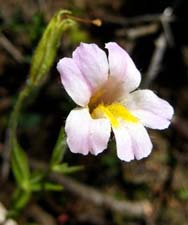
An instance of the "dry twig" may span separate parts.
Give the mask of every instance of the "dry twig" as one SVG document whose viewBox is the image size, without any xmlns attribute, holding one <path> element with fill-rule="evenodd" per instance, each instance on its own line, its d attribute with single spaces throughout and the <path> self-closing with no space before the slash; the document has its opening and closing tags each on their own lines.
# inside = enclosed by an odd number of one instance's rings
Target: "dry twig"
<svg viewBox="0 0 188 225">
<path fill-rule="evenodd" d="M 162 13 L 158 13 L 160 14 L 147 14 L 139 16 L 137 16 L 130 18 L 121 17 L 105 15 L 105 18 L 102 18 L 103 21 L 106 22 L 117 24 L 124 26 L 129 26 L 136 25 L 144 23 L 155 22 L 161 22 L 161 17 L 165 15 Z M 165 21 L 171 22 L 175 20 L 175 16 L 171 16 Z"/>
<path fill-rule="evenodd" d="M 83 198 L 83 199 L 96 205 L 99 207 L 104 207 L 108 209 L 130 217 L 139 218 L 145 218 L 150 216 L 152 212 L 152 208 L 151 204 L 147 201 L 139 201 L 135 202 L 125 201 L 121 201 L 117 200 L 112 197 L 97 190 L 93 188 L 83 184 L 68 177 L 54 173 L 50 175 L 50 179 L 62 185 L 68 191 L 79 197 Z M 31 164 L 32 168 L 37 169 L 46 169 L 47 165 L 42 162 L 41 162 L 35 160 L 31 160 Z"/>
<path fill-rule="evenodd" d="M 34 221 L 41 225 L 56 225 L 56 222 L 54 218 L 40 207 L 38 205 L 34 204 L 33 204 L 29 206 L 29 210 L 27 211 L 27 215 L 32 218 L 34 219 Z"/>
<path fill-rule="evenodd" d="M 128 28 L 119 29 L 116 34 L 118 35 L 116 36 L 124 37 L 122 36 L 127 36 L 129 39 L 134 40 L 138 38 L 153 34 L 154 33 L 158 30 L 159 26 L 160 25 L 156 23 L 152 23 L 152 24 L 140 26 L 135 28 L 130 28 L 126 29 Z"/>
<path fill-rule="evenodd" d="M 1 33 L 0 36 L 0 44 L 14 59 L 19 63 L 23 62 L 24 61 L 24 57 L 20 51 L 5 37 L 6 36 Z"/>
<path fill-rule="evenodd" d="M 151 82 L 155 79 L 159 72 L 161 67 L 161 65 L 163 58 L 167 45 L 166 39 L 164 34 L 162 33 L 158 38 L 156 42 L 156 47 L 152 57 L 151 62 L 149 66 L 148 71 L 146 73 L 144 80 L 142 84 L 142 87 L 146 88 L 147 87 L 151 84 Z"/>
</svg>

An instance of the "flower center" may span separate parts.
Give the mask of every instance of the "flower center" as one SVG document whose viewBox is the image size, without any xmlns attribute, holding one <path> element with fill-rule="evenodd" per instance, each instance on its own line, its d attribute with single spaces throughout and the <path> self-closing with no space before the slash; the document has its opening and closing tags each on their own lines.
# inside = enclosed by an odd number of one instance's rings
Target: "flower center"
<svg viewBox="0 0 188 225">
<path fill-rule="evenodd" d="M 116 80 L 113 78 L 109 78 L 106 82 L 106 83 L 101 86 L 95 93 L 91 98 L 88 107 L 89 105 L 90 112 L 92 112 L 98 105 L 102 103 L 105 105 L 109 105 L 113 103 L 114 102 L 119 102 L 122 96 L 122 93 L 124 93 L 121 82 Z"/>
<path fill-rule="evenodd" d="M 137 123 L 139 120 L 126 109 L 122 104 L 118 103 L 113 103 L 109 105 L 104 105 L 103 103 L 101 104 L 100 104 L 93 110 L 91 114 L 92 118 L 99 118 L 104 117 L 108 119 L 111 123 L 112 127 L 118 127 L 121 120 L 128 122 Z"/>
<path fill-rule="evenodd" d="M 116 80 L 112 78 L 109 78 L 107 82 L 97 90 L 93 96 L 92 96 L 88 105 L 92 118 L 96 119 L 99 118 L 107 118 L 111 123 L 112 127 L 117 127 L 121 121 L 136 123 L 138 122 L 138 119 L 128 111 L 128 109 L 121 104 L 122 97 L 124 96 L 124 92 L 123 87 L 121 82 Z"/>
</svg>

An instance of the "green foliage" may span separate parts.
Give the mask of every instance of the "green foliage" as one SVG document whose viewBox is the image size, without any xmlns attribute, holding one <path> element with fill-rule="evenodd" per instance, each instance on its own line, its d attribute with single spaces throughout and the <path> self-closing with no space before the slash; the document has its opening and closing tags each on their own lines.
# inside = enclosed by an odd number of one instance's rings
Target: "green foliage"
<svg viewBox="0 0 188 225">
<path fill-rule="evenodd" d="M 75 24 L 71 19 L 62 18 L 62 15 L 68 14 L 71 12 L 64 10 L 60 10 L 50 21 L 41 38 L 33 56 L 28 79 L 24 87 L 18 96 L 10 119 L 9 128 L 10 132 L 9 139 L 9 146 L 12 154 L 11 157 L 11 163 L 13 174 L 17 184 L 17 187 L 12 198 L 11 210 L 9 212 L 9 217 L 15 216 L 23 209 L 32 196 L 32 192 L 44 191 L 61 191 L 63 187 L 61 185 L 46 181 L 50 172 L 73 173 L 83 168 L 79 166 L 70 167 L 65 163 L 61 165 L 66 148 L 64 128 L 61 129 L 58 139 L 53 151 L 51 160 L 48 168 L 32 172 L 30 171 L 28 159 L 26 154 L 17 141 L 16 136 L 17 125 L 21 114 L 21 110 L 27 98 L 41 83 L 45 78 L 51 67 L 55 59 L 61 37 L 64 30 Z M 31 127 L 36 124 L 39 123 L 41 118 L 38 115 L 34 114 L 27 115 L 23 114 L 21 122 L 27 127 Z M 35 26 L 38 27 L 41 22 L 40 17 L 35 17 Z M 35 39 L 35 34 L 33 33 L 34 37 Z"/>
<path fill-rule="evenodd" d="M 85 31 L 80 29 L 79 25 L 77 24 L 76 24 L 70 28 L 68 32 L 69 38 L 72 44 L 77 44 L 81 42 L 88 42 L 90 38 L 88 33 Z"/>
<path fill-rule="evenodd" d="M 31 184 L 31 189 L 33 192 L 46 191 L 62 191 L 63 189 L 62 185 L 57 184 L 49 182 L 48 182 L 42 181 L 44 182 L 38 182 Z"/>
<path fill-rule="evenodd" d="M 44 80 L 45 76 L 51 67 L 55 59 L 55 58 L 60 41 L 63 31 L 70 27 L 70 26 L 74 24 L 73 20 L 67 19 L 62 20 L 62 15 L 67 14 L 71 13 L 70 12 L 66 10 L 60 10 L 51 20 L 44 32 L 42 37 L 37 47 L 33 56 L 32 62 L 29 74 L 29 79 L 28 81 L 34 85 L 38 85 Z"/>
<path fill-rule="evenodd" d="M 44 190 L 49 191 L 62 191 L 63 189 L 62 185 L 57 184 L 49 182 L 46 182 L 43 184 Z"/>
<path fill-rule="evenodd" d="M 53 151 L 50 164 L 51 168 L 52 168 L 60 163 L 61 163 L 62 160 L 66 150 L 66 143 L 65 136 L 64 127 L 62 127 L 59 133 L 59 135 L 55 146 Z"/>
<path fill-rule="evenodd" d="M 38 183 L 39 183 L 43 180 L 44 180 L 46 174 L 45 171 L 41 170 L 40 171 L 36 170 L 37 171 L 33 171 L 30 177 L 30 182 L 31 186 L 33 186 Z"/>
<path fill-rule="evenodd" d="M 24 190 L 29 191 L 30 187 L 30 173 L 29 169 L 28 160 L 26 155 L 24 151 L 20 146 L 14 138 L 14 140 L 12 152 L 11 162 L 12 166 L 12 170 L 15 178 L 18 185 L 18 186 Z"/>
<path fill-rule="evenodd" d="M 8 213 L 8 217 L 13 218 L 11 217 L 16 217 L 25 206 L 28 202 L 31 196 L 31 192 L 30 191 L 26 191 L 19 188 L 17 188 L 13 194 L 11 204 L 11 208 Z"/>
<path fill-rule="evenodd" d="M 76 172 L 81 170 L 85 167 L 81 166 L 70 166 L 66 163 L 62 163 L 64 164 L 55 165 L 53 166 L 52 171 L 55 172 L 59 173 L 68 174 Z"/>
<path fill-rule="evenodd" d="M 81 166 L 68 166 L 68 164 L 66 163 L 61 164 L 62 161 L 67 147 L 66 143 L 66 139 L 65 134 L 64 127 L 62 127 L 59 133 L 59 135 L 57 141 L 53 150 L 51 159 L 50 164 L 50 170 L 53 172 L 62 173 L 64 174 L 68 174 L 76 172 L 81 170 L 84 168 Z"/>
<path fill-rule="evenodd" d="M 12 199 L 11 209 L 9 213 L 10 217 L 16 216 L 20 211 L 26 205 L 30 199 L 32 195 L 32 192 L 47 191 L 60 191 L 63 189 L 62 185 L 56 184 L 46 181 L 48 174 L 47 172 L 42 170 L 40 171 L 34 171 L 32 174 L 30 171 L 27 157 L 24 151 L 19 145 L 15 139 L 14 142 L 14 147 L 12 151 L 12 159 L 11 157 L 12 169 L 13 173 L 18 186 L 18 187 L 14 193 Z"/>
<path fill-rule="evenodd" d="M 16 216 L 20 211 L 26 205 L 30 199 L 31 195 L 32 197 L 32 192 L 37 192 L 45 190 L 46 191 L 60 191 L 64 188 L 61 185 L 52 183 L 47 181 L 46 181 L 48 174 L 47 172 L 42 170 L 40 171 L 34 171 L 32 174 L 30 171 L 27 157 L 24 151 L 14 138 L 11 161 L 12 169 L 15 179 L 17 183 L 18 187 L 14 193 L 12 199 L 11 209 L 9 213 L 10 217 Z M 56 162 L 59 162 L 60 158 L 56 158 Z M 61 132 L 60 134 L 60 138 L 62 136 Z M 66 166 L 65 169 L 67 169 Z"/>
<path fill-rule="evenodd" d="M 31 174 L 30 181 L 30 188 L 33 192 L 46 191 L 61 191 L 63 189 L 62 185 L 61 185 L 46 181 L 47 176 L 48 174 L 44 171 L 35 171 Z"/>
<path fill-rule="evenodd" d="M 188 188 L 182 187 L 184 188 L 182 188 L 177 191 L 177 196 L 178 194 L 179 199 L 187 201 L 188 199 Z"/>
</svg>

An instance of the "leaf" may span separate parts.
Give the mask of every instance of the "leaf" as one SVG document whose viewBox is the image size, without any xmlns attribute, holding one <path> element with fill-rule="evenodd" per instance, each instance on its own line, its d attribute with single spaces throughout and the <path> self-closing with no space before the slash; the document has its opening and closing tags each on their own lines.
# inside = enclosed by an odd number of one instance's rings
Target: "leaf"
<svg viewBox="0 0 188 225">
<path fill-rule="evenodd" d="M 34 184 L 38 183 L 39 182 L 44 179 L 44 178 L 46 174 L 46 172 L 42 171 L 35 171 L 31 174 L 30 181 L 31 185 Z"/>
<path fill-rule="evenodd" d="M 29 191 L 23 191 L 22 189 L 18 188 L 18 190 L 17 188 L 13 194 L 13 196 L 11 202 L 11 208 L 9 214 L 15 214 L 19 213 L 20 210 L 23 209 L 30 199 L 31 195 L 31 192 Z"/>
<path fill-rule="evenodd" d="M 30 187 L 33 192 L 38 192 L 44 189 L 44 185 L 42 184 L 42 180 L 41 182 L 31 183 L 31 187 Z"/>
<path fill-rule="evenodd" d="M 34 192 L 43 191 L 41 190 L 52 191 L 60 191 L 64 188 L 60 185 L 56 184 L 49 182 L 48 183 L 45 179 L 46 177 L 46 172 L 42 171 L 36 171 L 31 175 L 30 186 L 30 190 Z"/>
<path fill-rule="evenodd" d="M 61 185 L 48 182 L 47 181 L 44 185 L 44 189 L 47 191 L 62 191 L 63 190 L 63 186 Z"/>
<path fill-rule="evenodd" d="M 20 187 L 25 190 L 29 190 L 30 178 L 30 173 L 28 161 L 27 157 L 24 151 L 19 144 L 18 144 L 16 139 L 14 139 L 12 147 L 13 147 L 12 151 L 11 162 L 13 173 L 16 181 L 19 187 Z"/>
<path fill-rule="evenodd" d="M 62 127 L 59 133 L 59 135 L 57 141 L 53 150 L 51 161 L 50 163 L 51 167 L 51 168 L 56 165 L 60 163 L 62 160 L 65 153 L 66 147 L 66 143 L 65 136 L 64 127 Z"/>
<path fill-rule="evenodd" d="M 40 181 L 42 182 L 38 183 L 31 184 L 31 190 L 35 192 L 42 191 L 42 190 L 49 191 L 62 191 L 63 189 L 62 185 L 56 184 L 49 182 Z"/>
<path fill-rule="evenodd" d="M 66 163 L 62 164 L 61 164 L 53 166 L 52 171 L 55 172 L 59 173 L 68 174 L 76 172 L 84 169 L 84 167 L 82 166 L 68 166 L 68 164 Z"/>
</svg>

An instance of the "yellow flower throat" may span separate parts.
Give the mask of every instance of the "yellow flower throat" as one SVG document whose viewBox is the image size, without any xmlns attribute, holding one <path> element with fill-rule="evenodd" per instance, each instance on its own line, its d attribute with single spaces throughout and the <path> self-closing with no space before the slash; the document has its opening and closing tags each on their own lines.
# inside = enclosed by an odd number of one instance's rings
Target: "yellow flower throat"
<svg viewBox="0 0 188 225">
<path fill-rule="evenodd" d="M 92 118 L 99 118 L 104 117 L 108 119 L 111 123 L 112 127 L 118 127 L 121 120 L 128 122 L 137 123 L 139 120 L 126 109 L 122 104 L 118 103 L 113 103 L 109 105 L 105 105 L 102 103 L 101 103 L 93 110 L 91 114 Z"/>
<path fill-rule="evenodd" d="M 91 98 L 88 107 L 89 107 L 92 118 L 96 119 L 99 118 L 107 118 L 110 122 L 113 128 L 114 127 L 118 127 L 121 121 L 131 122 L 132 123 L 136 123 L 140 121 L 124 106 L 120 103 L 121 96 L 123 91 L 122 86 L 120 82 L 118 82 L 112 78 L 111 79 L 109 78 L 107 82 L 100 88 L 99 88 Z"/>
</svg>

